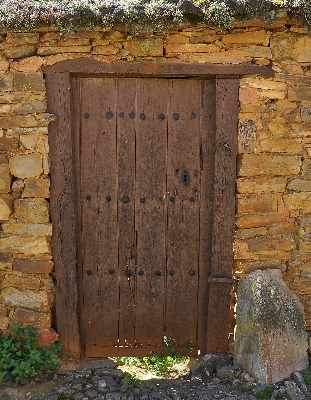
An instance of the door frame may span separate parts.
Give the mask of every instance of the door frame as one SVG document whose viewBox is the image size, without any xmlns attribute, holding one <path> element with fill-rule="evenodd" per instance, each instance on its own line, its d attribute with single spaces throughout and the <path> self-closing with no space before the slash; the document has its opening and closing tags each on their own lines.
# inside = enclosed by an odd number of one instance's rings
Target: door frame
<svg viewBox="0 0 311 400">
<path fill-rule="evenodd" d="M 213 207 L 211 227 L 208 240 L 212 249 L 210 259 L 205 261 L 210 264 L 210 278 L 201 284 L 205 285 L 208 297 L 206 310 L 207 320 L 205 347 L 202 352 L 223 352 L 228 350 L 228 336 L 230 295 L 232 284 L 233 243 L 235 212 L 236 159 L 237 153 L 239 76 L 257 74 L 272 77 L 274 72 L 266 67 L 249 64 L 228 65 L 210 64 L 138 62 L 134 63 L 118 62 L 113 65 L 84 58 L 59 62 L 54 65 L 43 68 L 47 92 L 47 110 L 57 118 L 49 124 L 49 140 L 51 164 L 51 215 L 53 226 L 52 244 L 57 285 L 56 297 L 55 301 L 57 330 L 66 353 L 78 357 L 83 356 L 83 345 L 81 341 L 79 322 L 79 271 L 78 267 L 79 253 L 78 203 L 76 197 L 76 172 L 79 167 L 74 153 L 75 145 L 75 121 L 72 117 L 75 108 L 74 97 L 74 81 L 72 77 L 80 76 L 105 77 L 147 77 L 213 79 L 210 92 L 213 100 L 211 110 L 214 116 L 211 128 L 212 134 L 209 153 L 215 159 L 210 171 L 213 184 L 210 191 L 212 197 Z"/>
</svg>

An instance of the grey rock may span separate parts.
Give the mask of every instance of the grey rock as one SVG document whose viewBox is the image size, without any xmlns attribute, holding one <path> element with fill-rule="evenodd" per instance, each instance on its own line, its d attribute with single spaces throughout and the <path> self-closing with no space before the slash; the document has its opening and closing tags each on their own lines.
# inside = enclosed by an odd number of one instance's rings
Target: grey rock
<svg viewBox="0 0 311 400">
<path fill-rule="evenodd" d="M 164 400 L 164 398 L 162 394 L 161 393 L 153 392 L 150 394 L 150 398 L 152 399 L 159 400 Z"/>
<path fill-rule="evenodd" d="M 190 358 L 188 366 L 192 374 L 194 374 L 197 370 L 207 366 L 207 365 L 214 364 L 216 360 L 216 355 L 212 354 L 207 354 L 203 356 L 193 357 Z"/>
<path fill-rule="evenodd" d="M 216 376 L 221 379 L 228 379 L 229 377 L 230 372 L 232 372 L 232 366 L 222 366 L 224 367 L 216 368 Z"/>
<path fill-rule="evenodd" d="M 73 388 L 76 392 L 77 391 L 81 390 L 83 385 L 80 383 L 78 384 L 76 384 L 72 386 L 72 390 Z"/>
<path fill-rule="evenodd" d="M 202 377 L 199 375 L 195 375 L 191 377 L 191 383 L 201 383 L 202 381 Z"/>
<path fill-rule="evenodd" d="M 203 356 L 193 357 L 190 358 L 188 366 L 192 373 L 193 374 L 197 371 L 201 369 L 205 369 L 208 368 L 211 372 L 215 371 L 215 369 L 227 366 L 232 365 L 232 363 L 231 356 L 227 353 L 219 353 L 215 354 L 211 353 L 212 354 L 207 354 Z"/>
<path fill-rule="evenodd" d="M 246 372 L 243 372 L 242 374 L 242 378 L 247 382 L 255 382 L 255 380 L 251 375 Z"/>
<path fill-rule="evenodd" d="M 115 378 L 120 378 L 120 380 L 123 376 L 124 375 L 122 370 L 113 368 L 105 368 L 97 370 L 94 372 L 95 376 L 99 376 L 101 377 L 107 375 L 109 375 Z"/>
<path fill-rule="evenodd" d="M 82 393 L 76 393 L 74 397 L 74 400 L 83 400 L 84 398 L 84 394 Z"/>
<path fill-rule="evenodd" d="M 58 393 L 62 394 L 71 395 L 75 393 L 75 390 L 71 387 L 61 387 L 58 389 Z"/>
<path fill-rule="evenodd" d="M 105 379 L 101 379 L 97 381 L 97 386 L 100 388 L 105 388 L 107 385 L 107 383 Z"/>
<path fill-rule="evenodd" d="M 93 390 L 90 390 L 86 392 L 85 395 L 90 399 L 97 399 L 99 396 L 97 391 Z"/>
<path fill-rule="evenodd" d="M 121 394 L 119 393 L 108 393 L 106 396 L 106 400 L 121 400 Z"/>
<path fill-rule="evenodd" d="M 92 375 L 92 371 L 88 370 L 83 370 L 85 371 L 80 371 L 76 373 L 75 372 L 75 376 L 74 374 L 75 378 L 79 379 L 80 378 L 88 378 Z"/>
<path fill-rule="evenodd" d="M 215 388 L 211 388 L 213 389 L 209 389 L 205 390 L 205 395 L 208 396 L 214 396 L 219 393 L 219 389 Z"/>
<path fill-rule="evenodd" d="M 278 389 L 274 390 L 273 394 L 272 395 L 271 400 L 283 400 L 285 398 L 286 392 L 286 388 L 282 386 Z"/>
<path fill-rule="evenodd" d="M 104 379 L 106 383 L 109 387 L 110 389 L 118 387 L 119 385 L 114 379 L 112 376 L 108 375 L 104 377 Z"/>
<path fill-rule="evenodd" d="M 303 393 L 306 394 L 308 393 L 308 389 L 304 381 L 302 374 L 299 372 L 297 371 L 292 374 L 292 377 L 295 382 Z"/>
<path fill-rule="evenodd" d="M 238 367 L 232 367 L 229 372 L 229 376 L 228 377 L 231 381 L 240 377 L 242 373 L 242 370 Z"/>
<path fill-rule="evenodd" d="M 261 383 L 275 383 L 287 378 L 294 372 L 307 368 L 308 364 L 307 349 L 308 345 L 303 307 L 297 296 L 290 290 L 282 279 L 280 270 L 272 269 L 261 271 L 257 270 L 252 272 L 240 280 L 238 290 L 238 296 L 236 318 L 236 330 L 234 346 L 234 364 L 248 372 Z"/>
<path fill-rule="evenodd" d="M 285 381 L 285 385 L 287 393 L 290 395 L 291 399 L 292 400 L 305 400 L 306 398 L 305 394 L 303 393 L 295 383 L 296 382 L 290 381 Z"/>
<path fill-rule="evenodd" d="M 132 390 L 132 394 L 135 396 L 141 396 L 141 390 L 138 388 L 133 388 Z"/>
</svg>

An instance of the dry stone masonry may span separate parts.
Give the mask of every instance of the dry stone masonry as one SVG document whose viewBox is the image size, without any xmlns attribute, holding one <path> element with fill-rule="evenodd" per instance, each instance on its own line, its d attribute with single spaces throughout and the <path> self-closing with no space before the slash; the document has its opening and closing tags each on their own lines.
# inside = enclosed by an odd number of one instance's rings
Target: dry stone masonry
<svg viewBox="0 0 311 400">
<path fill-rule="evenodd" d="M 148 61 L 230 64 L 246 63 L 272 67 L 274 78 L 249 75 L 240 78 L 239 145 L 238 160 L 236 238 L 234 248 L 235 259 L 234 272 L 238 279 L 254 269 L 278 268 L 288 286 L 298 295 L 305 308 L 307 329 L 311 329 L 311 94 L 311 38 L 301 24 L 278 18 L 272 26 L 259 21 L 250 21 L 247 25 L 236 23 L 230 31 L 210 28 L 202 24 L 195 26 L 181 25 L 178 29 L 144 36 L 133 36 L 121 30 L 95 28 L 89 31 L 82 29 L 63 38 L 57 28 L 43 27 L 29 33 L 0 31 L 0 218 L 1 222 L 0 241 L 0 329 L 6 329 L 19 320 L 38 328 L 47 341 L 54 341 L 57 335 L 51 331 L 51 311 L 54 297 L 53 252 L 51 246 L 52 227 L 49 215 L 49 195 L 50 179 L 48 125 L 55 118 L 47 111 L 45 83 L 42 67 L 66 60 L 84 57 L 107 63 Z"/>
</svg>

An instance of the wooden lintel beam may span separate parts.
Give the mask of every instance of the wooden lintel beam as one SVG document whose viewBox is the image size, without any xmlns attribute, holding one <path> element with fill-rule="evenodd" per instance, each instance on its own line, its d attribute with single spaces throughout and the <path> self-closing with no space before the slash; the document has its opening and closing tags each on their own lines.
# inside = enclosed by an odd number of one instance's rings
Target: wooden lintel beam
<svg viewBox="0 0 311 400">
<path fill-rule="evenodd" d="M 183 77 L 187 78 L 196 77 L 216 77 L 220 76 L 228 78 L 236 78 L 237 76 L 252 75 L 256 74 L 268 77 L 274 77 L 274 72 L 268 67 L 252 64 L 229 64 L 225 65 L 221 64 L 194 63 L 162 62 L 118 62 L 111 64 L 103 63 L 98 61 L 85 58 L 71 60 L 63 61 L 51 66 L 44 67 L 42 72 L 54 73 L 65 72 L 69 72 L 73 75 L 86 75 L 99 74 L 107 76 L 150 77 L 154 76 L 159 77 Z"/>
</svg>

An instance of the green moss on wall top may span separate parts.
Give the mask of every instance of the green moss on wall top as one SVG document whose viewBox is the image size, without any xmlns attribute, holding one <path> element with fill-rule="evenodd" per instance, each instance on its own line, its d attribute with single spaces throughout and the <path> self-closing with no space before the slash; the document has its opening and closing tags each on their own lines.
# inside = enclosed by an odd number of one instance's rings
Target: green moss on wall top
<svg viewBox="0 0 311 400">
<path fill-rule="evenodd" d="M 306 25 L 311 26 L 311 5 L 310 0 L 225 0 L 221 1 L 209 0 L 83 0 L 2 0 L 0 4 L 0 26 L 5 29 L 12 30 L 32 30 L 43 24 L 58 26 L 63 30 L 67 30 L 81 26 L 90 28 L 96 25 L 107 27 L 122 26 L 129 31 L 136 33 L 143 31 L 156 31 L 168 29 L 185 21 L 195 24 L 200 22 L 204 22 L 213 27 L 229 28 L 237 20 L 245 20 L 253 18 L 257 18 L 269 21 L 274 19 L 278 10 L 285 8 L 291 17 L 302 20 Z"/>
</svg>

